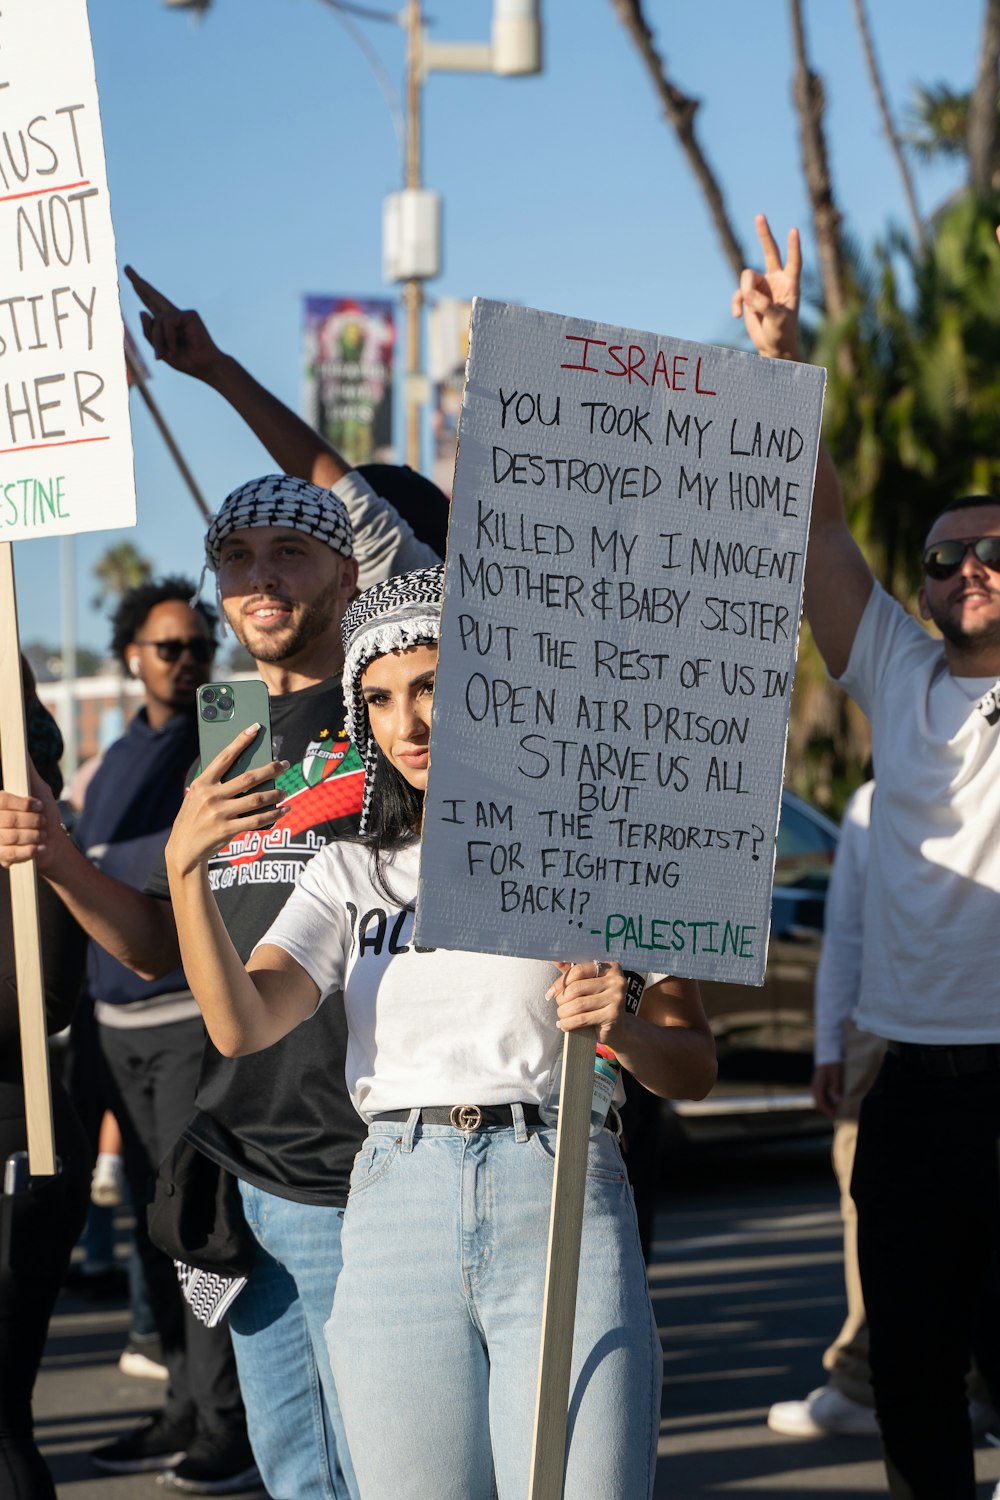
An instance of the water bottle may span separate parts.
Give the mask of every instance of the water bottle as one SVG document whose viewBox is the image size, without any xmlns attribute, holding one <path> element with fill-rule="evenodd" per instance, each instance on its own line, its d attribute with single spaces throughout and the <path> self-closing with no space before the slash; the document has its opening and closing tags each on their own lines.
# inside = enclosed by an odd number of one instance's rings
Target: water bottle
<svg viewBox="0 0 1000 1500">
<path fill-rule="evenodd" d="M 598 1129 L 604 1126 L 613 1100 L 616 1087 L 621 1071 L 621 1065 L 612 1049 L 598 1042 L 595 1055 L 594 1091 L 591 1113 L 591 1129 Z"/>
<path fill-rule="evenodd" d="M 611 1106 L 621 1069 L 621 1065 L 612 1049 L 602 1044 L 597 1044 L 595 1050 L 594 1087 L 591 1111 L 591 1132 L 596 1132 L 604 1126 Z M 551 1084 L 545 1099 L 539 1107 L 540 1116 L 548 1126 L 557 1125 L 560 1079 L 560 1071 L 558 1067 L 553 1072 Z"/>
</svg>

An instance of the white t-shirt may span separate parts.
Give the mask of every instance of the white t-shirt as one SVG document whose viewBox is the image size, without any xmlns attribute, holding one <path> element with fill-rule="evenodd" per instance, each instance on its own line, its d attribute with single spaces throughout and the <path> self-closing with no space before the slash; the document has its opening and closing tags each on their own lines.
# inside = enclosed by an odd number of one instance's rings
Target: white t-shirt
<svg viewBox="0 0 1000 1500">
<path fill-rule="evenodd" d="M 892 1040 L 942 1044 L 1000 1043 L 1000 1009 L 995 956 L 1000 923 L 1000 724 L 990 725 L 975 705 L 995 679 L 954 678 L 948 669 L 942 643 L 928 635 L 904 609 L 876 585 L 860 624 L 846 671 L 839 681 L 871 719 L 877 788 L 873 804 L 864 929 L 861 995 L 855 1021 L 861 1028 Z"/>
<path fill-rule="evenodd" d="M 431 546 L 418 538 L 405 520 L 387 500 L 377 495 L 358 470 L 349 470 L 331 489 L 345 503 L 351 523 L 354 541 L 354 554 L 359 566 L 358 590 L 362 591 L 383 581 L 392 575 L 434 566 L 442 561 Z"/>
<path fill-rule="evenodd" d="M 420 846 L 415 842 L 387 861 L 390 887 L 400 900 L 393 902 L 373 886 L 371 856 L 365 846 L 331 842 L 307 864 L 300 883 L 261 942 L 278 946 L 297 960 L 324 994 L 342 987 L 349 1031 L 346 1076 L 353 1103 L 364 1117 L 402 1108 L 462 1104 L 544 1103 L 558 1081 L 564 1034 L 556 1027 L 555 1004 L 544 996 L 558 974 L 552 964 L 543 961 L 438 949 L 417 952 L 411 945 L 413 913 L 404 909 L 416 894 Z"/>
</svg>

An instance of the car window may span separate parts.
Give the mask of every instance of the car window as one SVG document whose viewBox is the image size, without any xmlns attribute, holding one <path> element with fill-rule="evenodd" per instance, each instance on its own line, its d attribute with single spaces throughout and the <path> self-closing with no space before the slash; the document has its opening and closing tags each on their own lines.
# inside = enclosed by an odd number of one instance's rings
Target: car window
<svg viewBox="0 0 1000 1500">
<path fill-rule="evenodd" d="M 792 887 L 814 890 L 825 890 L 828 883 L 837 841 L 828 830 L 806 812 L 784 801 L 778 830 L 774 885 L 782 887 Z"/>
</svg>

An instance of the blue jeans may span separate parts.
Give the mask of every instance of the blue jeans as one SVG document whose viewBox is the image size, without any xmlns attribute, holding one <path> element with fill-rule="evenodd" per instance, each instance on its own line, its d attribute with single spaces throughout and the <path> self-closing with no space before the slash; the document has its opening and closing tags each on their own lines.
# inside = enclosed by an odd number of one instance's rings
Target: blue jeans
<svg viewBox="0 0 1000 1500">
<path fill-rule="evenodd" d="M 374 1122 L 355 1163 L 343 1232 L 344 1265 L 326 1332 L 362 1500 L 523 1500 L 528 1488 L 556 1130 L 528 1131 L 516 1105 L 516 1126 L 467 1134 L 448 1126 L 419 1126 L 415 1110 L 406 1122 Z M 590 1141 L 579 1291 L 571 1380 L 565 1500 L 641 1500 L 652 1495 L 659 1422 L 662 1356 L 647 1287 L 633 1204 L 617 1142 L 604 1128 Z"/>
<path fill-rule="evenodd" d="M 255 1268 L 228 1316 L 253 1453 L 271 1500 L 359 1500 L 323 1333 L 341 1266 L 342 1209 L 293 1202 L 239 1181 L 245 1216 L 258 1245 Z"/>
</svg>

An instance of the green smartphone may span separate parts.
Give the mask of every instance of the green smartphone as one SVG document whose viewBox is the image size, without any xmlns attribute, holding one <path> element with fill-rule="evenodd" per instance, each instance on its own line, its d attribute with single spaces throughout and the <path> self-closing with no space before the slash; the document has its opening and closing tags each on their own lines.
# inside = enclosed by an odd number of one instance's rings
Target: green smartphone
<svg viewBox="0 0 1000 1500">
<path fill-rule="evenodd" d="M 197 702 L 200 758 L 202 770 L 243 730 L 255 722 L 261 726 L 257 735 L 225 774 L 222 780 L 230 780 L 248 770 L 260 769 L 273 759 L 267 686 L 259 680 L 238 680 L 231 682 L 217 682 L 204 685 L 198 689 Z M 273 790 L 273 781 L 269 781 L 254 790 Z"/>
</svg>

